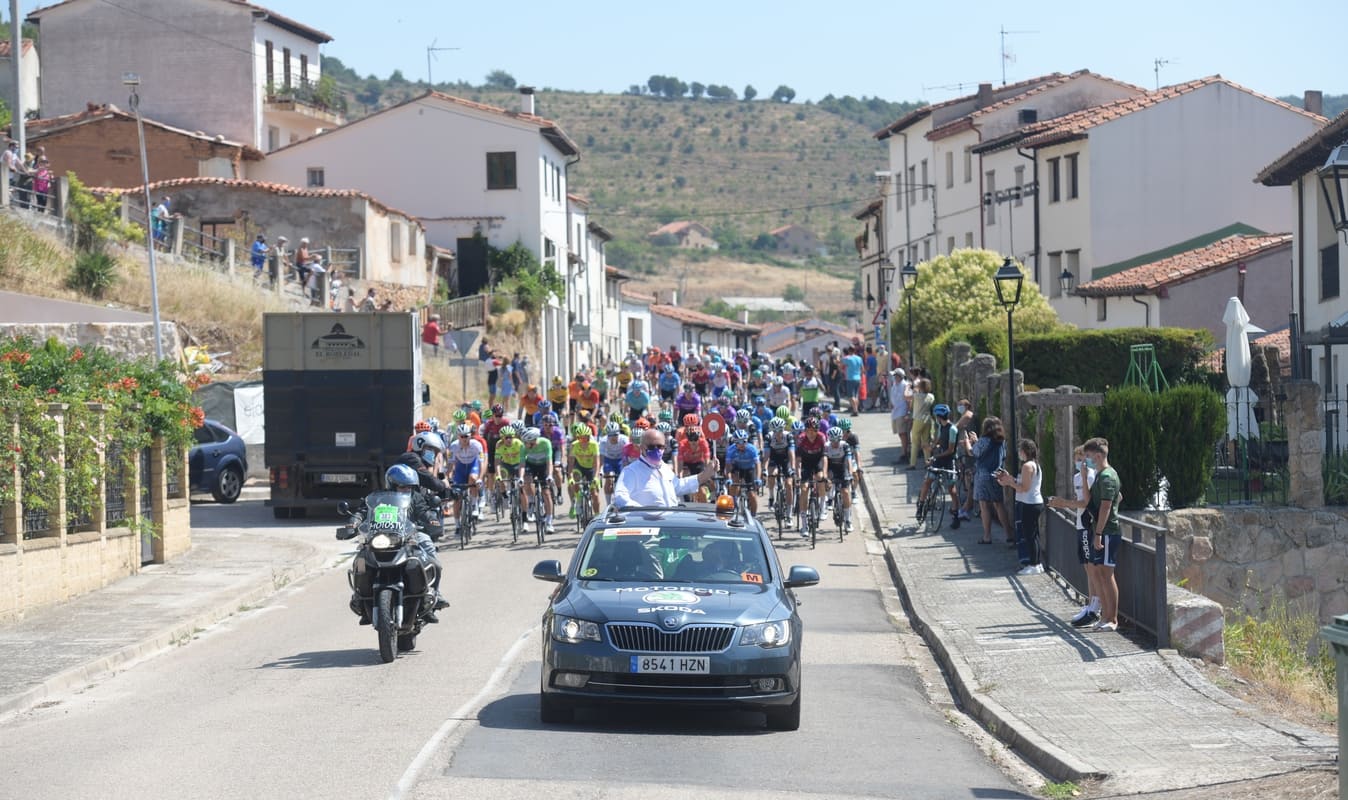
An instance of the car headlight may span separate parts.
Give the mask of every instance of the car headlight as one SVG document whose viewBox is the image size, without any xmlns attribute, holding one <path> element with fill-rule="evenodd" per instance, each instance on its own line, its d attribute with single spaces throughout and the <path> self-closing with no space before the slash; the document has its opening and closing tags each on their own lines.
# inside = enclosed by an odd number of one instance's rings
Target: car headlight
<svg viewBox="0 0 1348 800">
<path fill-rule="evenodd" d="M 769 622 L 746 626 L 741 631 L 740 644 L 745 646 L 754 645 L 766 648 L 780 647 L 789 643 L 791 636 L 791 628 L 789 620 Z"/>
<path fill-rule="evenodd" d="M 601 642 L 599 623 L 576 619 L 559 615 L 554 617 L 552 635 L 556 640 L 571 643 L 579 643 L 586 640 Z"/>
<path fill-rule="evenodd" d="M 379 533 L 372 537 L 370 541 L 370 545 L 373 549 L 382 550 L 393 549 L 401 546 L 401 537 L 395 534 Z"/>
</svg>

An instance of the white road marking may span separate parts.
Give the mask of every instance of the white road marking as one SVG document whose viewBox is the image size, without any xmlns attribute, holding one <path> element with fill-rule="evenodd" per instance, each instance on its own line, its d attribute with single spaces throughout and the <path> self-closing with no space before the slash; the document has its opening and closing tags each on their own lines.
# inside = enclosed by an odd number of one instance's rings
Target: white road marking
<svg viewBox="0 0 1348 800">
<path fill-rule="evenodd" d="M 455 710 L 427 741 L 404 773 L 389 796 L 389 800 L 402 800 L 415 787 L 421 772 L 441 745 L 469 715 L 475 713 L 490 695 L 496 692 L 499 684 L 534 633 L 535 628 L 531 628 L 522 634 L 505 654 L 480 691 Z"/>
</svg>

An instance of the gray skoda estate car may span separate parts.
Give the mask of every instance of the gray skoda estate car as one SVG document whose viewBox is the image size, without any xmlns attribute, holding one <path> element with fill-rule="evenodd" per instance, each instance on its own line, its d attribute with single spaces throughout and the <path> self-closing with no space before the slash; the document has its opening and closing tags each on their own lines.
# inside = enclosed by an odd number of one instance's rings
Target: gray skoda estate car
<svg viewBox="0 0 1348 800">
<path fill-rule="evenodd" d="M 543 617 L 541 716 L 545 724 L 571 721 L 575 707 L 611 703 L 667 703 L 732 708 L 764 712 L 770 729 L 796 730 L 800 721 L 802 625 L 792 588 L 816 585 L 820 577 L 812 567 L 794 566 L 784 573 L 768 535 L 756 519 L 718 512 L 713 505 L 692 505 L 680 507 L 613 510 L 587 527 L 566 571 L 556 559 L 537 563 L 533 577 L 559 584 Z"/>
</svg>

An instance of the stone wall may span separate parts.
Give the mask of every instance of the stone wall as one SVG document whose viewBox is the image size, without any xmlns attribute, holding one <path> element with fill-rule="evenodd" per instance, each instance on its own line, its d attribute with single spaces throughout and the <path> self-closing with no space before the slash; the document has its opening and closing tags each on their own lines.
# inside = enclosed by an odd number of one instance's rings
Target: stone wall
<svg viewBox="0 0 1348 800">
<path fill-rule="evenodd" d="M 52 338 L 69 347 L 79 346 L 87 348 L 98 347 L 108 351 L 118 360 L 133 360 L 155 356 L 153 324 L 149 322 L 69 322 L 65 323 L 0 323 L 0 338 L 13 338 L 26 337 L 40 343 Z M 181 359 L 180 345 L 175 323 L 161 320 L 161 340 L 165 357 Z"/>
<path fill-rule="evenodd" d="M 1168 573 L 1172 582 L 1183 581 L 1185 587 L 1221 603 L 1225 608 L 1262 616 L 1278 592 L 1294 605 L 1316 614 L 1322 623 L 1348 612 L 1348 509 L 1328 508 L 1317 510 L 1265 507 L 1186 509 L 1162 515 L 1169 530 Z"/>
</svg>

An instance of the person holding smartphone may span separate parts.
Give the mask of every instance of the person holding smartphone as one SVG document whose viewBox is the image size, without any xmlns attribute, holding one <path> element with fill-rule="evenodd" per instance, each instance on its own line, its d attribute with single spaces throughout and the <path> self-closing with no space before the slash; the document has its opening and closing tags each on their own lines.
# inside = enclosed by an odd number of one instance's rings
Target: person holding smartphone
<svg viewBox="0 0 1348 800">
<path fill-rule="evenodd" d="M 991 526 L 994 512 L 1010 542 L 1014 543 L 1001 488 L 997 481 L 996 474 L 1003 471 L 1002 466 L 1005 460 L 1005 435 L 1002 423 L 998 417 L 990 416 L 983 421 L 982 436 L 973 444 L 973 454 L 975 465 L 974 496 L 980 503 L 983 534 L 980 544 L 991 544 Z"/>
</svg>

